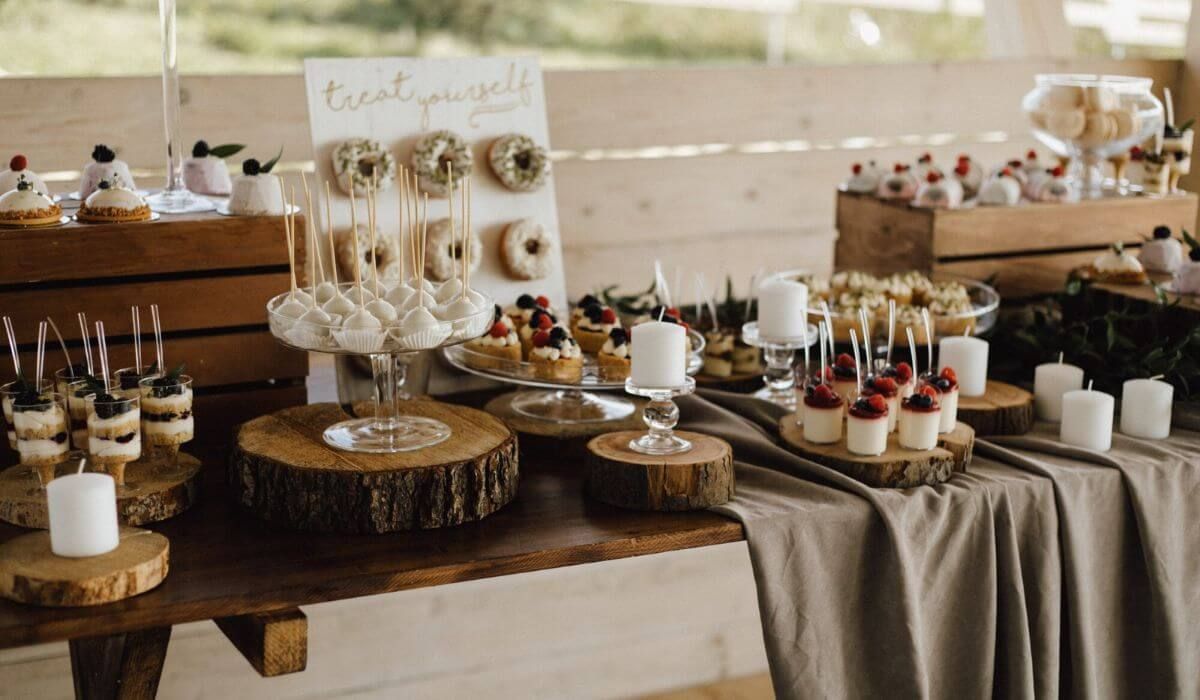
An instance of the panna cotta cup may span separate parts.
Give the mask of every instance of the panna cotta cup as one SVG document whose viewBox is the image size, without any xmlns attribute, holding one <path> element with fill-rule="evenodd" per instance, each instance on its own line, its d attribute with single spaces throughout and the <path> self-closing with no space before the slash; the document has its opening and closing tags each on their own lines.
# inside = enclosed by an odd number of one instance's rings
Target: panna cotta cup
<svg viewBox="0 0 1200 700">
<path fill-rule="evenodd" d="M 940 424 L 941 414 L 940 403 L 936 388 L 925 385 L 902 403 L 898 426 L 898 440 L 901 447 L 916 450 L 928 450 L 936 447 Z"/>
<path fill-rule="evenodd" d="M 886 451 L 889 431 L 888 425 L 890 412 L 887 400 L 878 394 L 870 396 L 860 396 L 849 409 L 847 417 L 847 448 L 853 455 L 876 456 Z"/>
<path fill-rule="evenodd" d="M 948 433 L 953 431 L 957 424 L 957 410 L 960 391 L 955 372 L 951 367 L 942 368 L 941 373 L 935 376 L 927 374 L 922 377 L 922 384 L 932 385 L 938 391 L 941 405 L 941 414 L 939 426 L 939 433 Z"/>
<path fill-rule="evenodd" d="M 865 382 L 859 397 L 870 397 L 876 395 L 881 396 L 885 401 L 888 413 L 887 418 L 887 425 L 889 434 L 897 429 L 900 404 L 899 388 L 897 384 L 892 378 L 872 375 Z"/>
<path fill-rule="evenodd" d="M 844 406 L 844 400 L 827 384 L 817 384 L 806 387 L 802 410 L 803 434 L 806 441 L 817 444 L 829 444 L 841 441 Z"/>
</svg>

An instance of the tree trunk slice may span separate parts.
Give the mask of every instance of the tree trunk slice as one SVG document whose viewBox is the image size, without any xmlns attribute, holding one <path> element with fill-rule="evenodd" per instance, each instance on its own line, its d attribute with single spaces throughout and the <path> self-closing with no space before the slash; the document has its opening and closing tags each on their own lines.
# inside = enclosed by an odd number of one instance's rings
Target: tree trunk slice
<svg viewBox="0 0 1200 700">
<path fill-rule="evenodd" d="M 985 394 L 977 397 L 960 396 L 958 402 L 958 420 L 971 426 L 979 436 L 1000 435 L 1020 435 L 1028 432 L 1033 426 L 1035 418 L 1034 398 L 1031 393 L 1013 385 L 997 381 L 987 380 Z"/>
<path fill-rule="evenodd" d="M 126 486 L 117 490 L 117 506 L 119 522 L 124 525 L 135 526 L 166 520 L 187 510 L 198 500 L 201 462 L 190 455 L 179 453 L 177 461 L 165 456 L 147 456 L 125 466 Z M 14 466 L 0 473 L 0 520 L 23 527 L 44 529 L 48 527 L 45 492 L 35 471 L 25 466 Z M 77 469 L 79 456 L 57 465 L 56 474 L 74 473 Z"/>
<path fill-rule="evenodd" d="M 693 449 L 683 454 L 659 456 L 641 454 L 628 448 L 628 443 L 645 432 L 633 430 L 608 433 L 593 438 L 588 444 L 590 472 L 588 482 L 589 494 L 603 502 L 627 509 L 658 511 L 679 511 L 698 510 L 725 503 L 733 496 L 735 488 L 732 450 L 728 443 L 716 437 L 683 431 L 676 431 L 677 435 L 692 442 Z"/>
<path fill-rule="evenodd" d="M 862 456 L 849 452 L 844 439 L 837 443 L 824 445 L 811 443 L 804 439 L 802 426 L 797 424 L 796 414 L 789 414 L 780 419 L 779 427 L 781 439 L 797 454 L 843 473 L 869 486 L 888 488 L 903 488 L 945 482 L 954 472 L 965 472 L 973 453 L 974 433 L 969 426 L 959 423 L 951 433 L 939 435 L 938 447 L 924 452 L 900 447 L 897 433 L 891 433 L 888 438 L 888 446 L 883 454 L 876 456 Z"/>
<path fill-rule="evenodd" d="M 338 404 L 322 403 L 286 409 L 246 422 L 238 430 L 226 477 L 237 502 L 260 518 L 291 528 L 309 531 L 351 533 L 376 533 L 445 527 L 481 519 L 504 507 L 516 495 L 519 478 L 517 438 L 499 419 L 475 409 L 426 400 L 415 400 L 402 403 L 403 414 L 439 419 L 451 428 L 453 436 L 440 444 L 418 450 L 394 454 L 368 454 L 340 451 L 326 444 L 321 436 L 329 425 L 350 418 Z"/>
<path fill-rule="evenodd" d="M 584 437 L 591 437 L 607 432 L 623 430 L 636 430 L 643 427 L 642 409 L 647 401 L 643 399 L 630 397 L 636 408 L 627 418 L 609 421 L 596 421 L 572 423 L 562 423 L 530 417 L 517 412 L 512 407 L 512 401 L 522 392 L 511 392 L 492 398 L 484 407 L 485 411 L 499 418 L 513 430 L 525 434 L 562 440 Z"/>
<path fill-rule="evenodd" d="M 43 531 L 23 535 L 0 545 L 0 596 L 26 604 L 53 607 L 91 606 L 118 601 L 149 591 L 161 583 L 168 573 L 169 543 L 165 537 L 153 532 L 123 526 L 120 530 L 120 543 L 115 550 L 95 557 L 77 558 L 60 557 L 52 553 L 49 532 Z"/>
</svg>

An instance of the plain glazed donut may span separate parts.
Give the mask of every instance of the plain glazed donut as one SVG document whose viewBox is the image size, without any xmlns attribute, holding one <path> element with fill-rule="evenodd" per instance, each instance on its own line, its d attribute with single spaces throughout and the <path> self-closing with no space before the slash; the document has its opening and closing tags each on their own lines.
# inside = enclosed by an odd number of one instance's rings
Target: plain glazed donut
<svg viewBox="0 0 1200 700">
<path fill-rule="evenodd" d="M 493 141 L 488 150 L 489 164 L 493 172 L 503 185 L 511 190 L 519 192 L 530 192 L 541 188 L 549 176 L 550 162 L 546 150 L 537 144 L 528 136 L 513 133 L 504 135 Z"/>
<path fill-rule="evenodd" d="M 361 196 L 366 194 L 368 185 L 374 176 L 378 190 L 383 191 L 392 187 L 396 174 L 396 164 L 392 154 L 377 141 L 363 138 L 354 138 L 344 141 L 335 148 L 332 155 L 333 170 L 338 187 L 347 195 L 351 194 L 349 183 L 353 182 L 353 194 Z"/>
<path fill-rule="evenodd" d="M 380 280 L 389 283 L 398 281 L 400 277 L 398 245 L 394 237 L 380 234 L 377 229 L 375 240 L 375 253 Z M 353 281 L 355 260 L 353 236 L 348 228 L 337 231 L 336 251 L 339 273 L 343 281 Z M 362 279 L 364 283 L 374 279 L 374 270 L 372 266 L 372 253 L 369 230 L 366 224 L 360 223 L 358 227 L 359 252 L 362 257 L 358 262 Z"/>
<path fill-rule="evenodd" d="M 422 136 L 414 146 L 411 162 L 422 190 L 439 197 L 447 197 L 450 187 L 447 170 L 447 164 L 452 165 L 452 175 L 456 183 L 471 173 L 473 166 L 473 156 L 468 143 L 456 133 L 446 130 L 440 130 Z"/>
<path fill-rule="evenodd" d="M 506 269 L 513 278 L 524 280 L 542 279 L 548 276 L 554 265 L 554 255 L 557 243 L 554 235 L 539 223 L 531 219 L 527 218 L 510 223 L 506 228 L 501 238 L 501 257 Z"/>
<path fill-rule="evenodd" d="M 463 254 L 460 229 L 457 236 L 452 236 L 449 219 L 440 219 L 429 223 L 426 242 L 425 268 L 428 278 L 438 282 L 442 282 L 461 276 Z M 472 233 L 469 237 L 471 268 L 472 272 L 478 269 L 481 256 L 481 244 L 478 238 Z"/>
</svg>

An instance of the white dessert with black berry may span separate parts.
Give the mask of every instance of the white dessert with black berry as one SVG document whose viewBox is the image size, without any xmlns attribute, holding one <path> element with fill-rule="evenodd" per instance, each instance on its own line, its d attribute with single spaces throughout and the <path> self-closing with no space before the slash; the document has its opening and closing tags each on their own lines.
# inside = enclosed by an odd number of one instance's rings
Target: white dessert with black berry
<svg viewBox="0 0 1200 700">
<path fill-rule="evenodd" d="M 824 383 L 809 383 L 805 390 L 805 395 L 802 401 L 802 418 L 804 439 L 815 444 L 830 444 L 838 442 L 842 435 L 842 427 L 846 403 L 830 384 Z"/>
<path fill-rule="evenodd" d="M 887 448 L 891 412 L 887 401 L 881 394 L 861 395 L 849 408 L 846 420 L 847 449 L 853 454 L 867 456 L 876 456 L 882 454 Z"/>
<path fill-rule="evenodd" d="M 933 387 L 926 385 L 920 387 L 912 396 L 902 401 L 898 425 L 898 440 L 901 447 L 916 450 L 928 450 L 936 447 L 941 417 L 941 408 L 937 394 L 937 390 Z"/>
<path fill-rule="evenodd" d="M 226 144 L 210 147 L 206 141 L 200 139 L 193 146 L 190 158 L 185 160 L 183 166 L 184 183 L 191 192 L 214 196 L 229 196 L 232 191 L 232 181 L 224 159 L 240 152 L 244 146 L 240 144 Z"/>
<path fill-rule="evenodd" d="M 99 188 L 100 183 L 106 181 L 110 183 L 118 182 L 131 189 L 136 189 L 136 184 L 126 163 L 116 158 L 115 152 L 103 144 L 97 144 L 92 151 L 92 161 L 84 166 L 79 186 L 78 195 L 80 199 L 85 200 Z"/>
<path fill-rule="evenodd" d="M 10 159 L 8 169 L 0 172 L 0 194 L 16 189 L 19 181 L 24 180 L 37 192 L 49 198 L 50 193 L 43 179 L 35 172 L 28 168 L 28 160 L 24 155 L 18 154 Z"/>
<path fill-rule="evenodd" d="M 1163 224 L 1155 228 L 1151 239 L 1142 244 L 1139 256 L 1139 260 L 1147 271 L 1172 274 L 1176 272 L 1184 262 L 1184 251 L 1182 242 L 1172 237 L 1171 229 Z"/>
<path fill-rule="evenodd" d="M 183 373 L 183 365 L 160 377 L 146 377 L 139 382 L 141 401 L 141 426 L 145 442 L 154 447 L 175 448 L 193 439 L 194 433 L 192 378 Z"/>
<path fill-rule="evenodd" d="M 913 202 L 914 206 L 926 208 L 953 209 L 961 207 L 963 199 L 963 188 L 957 179 L 944 177 L 941 172 L 935 169 L 928 172 L 925 176 L 925 180 L 920 186 Z"/>
<path fill-rule="evenodd" d="M 1180 266 L 1175 275 L 1175 288 L 1178 293 L 1200 295 L 1200 246 L 1193 246 L 1189 253 L 1189 260 Z"/>
<path fill-rule="evenodd" d="M 228 205 L 230 213 L 237 215 L 279 216 L 284 214 L 284 204 L 281 195 L 281 186 L 280 179 L 270 172 L 275 163 L 275 159 L 263 166 L 258 160 L 252 158 L 242 162 L 242 174 L 233 179 L 231 193 Z"/>
</svg>

